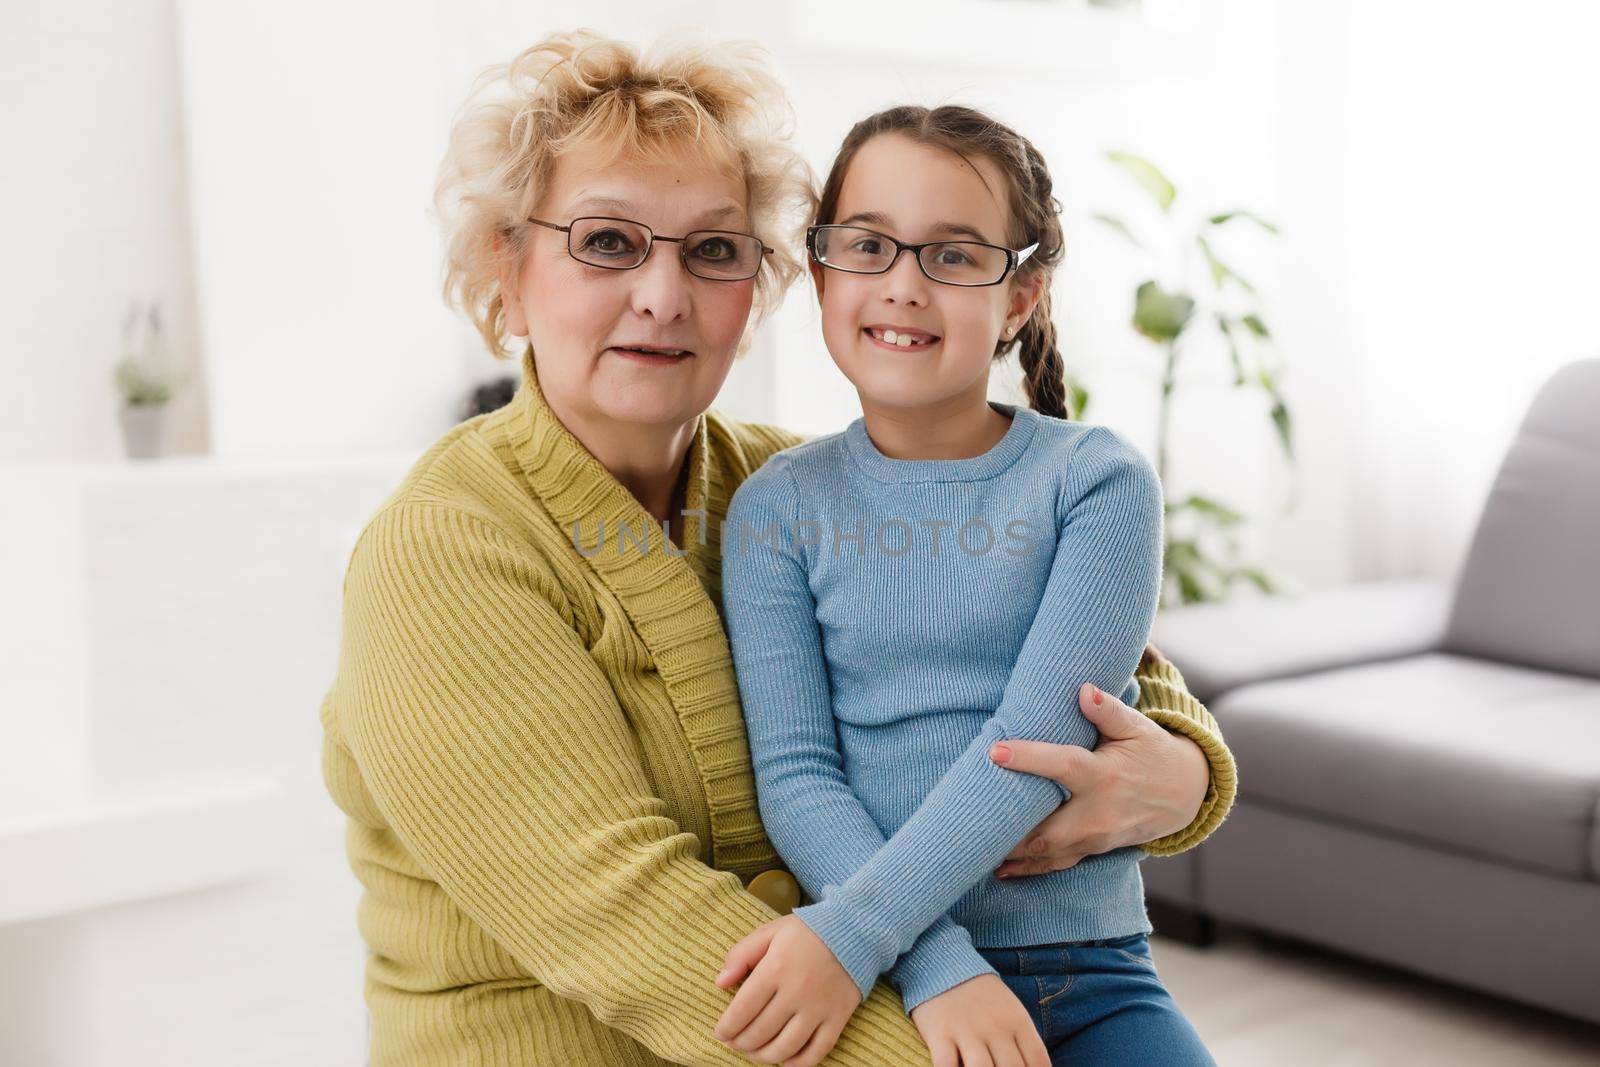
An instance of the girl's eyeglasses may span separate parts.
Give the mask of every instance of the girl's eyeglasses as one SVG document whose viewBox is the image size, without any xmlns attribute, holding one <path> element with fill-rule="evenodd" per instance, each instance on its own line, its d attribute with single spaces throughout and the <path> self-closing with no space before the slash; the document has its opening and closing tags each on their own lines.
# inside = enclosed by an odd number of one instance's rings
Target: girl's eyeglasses
<svg viewBox="0 0 1600 1067">
<path fill-rule="evenodd" d="M 808 228 L 806 238 L 808 253 L 820 264 L 831 269 L 860 274 L 880 274 L 888 272 L 904 251 L 913 253 L 923 274 L 932 281 L 955 286 L 989 286 L 1001 283 L 1038 249 L 1038 241 L 1020 250 L 974 241 L 944 241 L 909 244 L 869 229 L 845 225 L 820 225 Z"/>
<path fill-rule="evenodd" d="M 755 277 L 759 271 L 763 256 L 774 251 L 754 235 L 723 230 L 695 230 L 681 237 L 657 236 L 647 225 L 631 220 L 607 217 L 581 217 L 564 226 L 533 218 L 529 222 L 567 234 L 567 251 L 572 258 L 589 265 L 612 270 L 635 269 L 643 264 L 655 242 L 677 242 L 685 268 L 696 277 L 721 281 L 740 281 Z"/>
</svg>

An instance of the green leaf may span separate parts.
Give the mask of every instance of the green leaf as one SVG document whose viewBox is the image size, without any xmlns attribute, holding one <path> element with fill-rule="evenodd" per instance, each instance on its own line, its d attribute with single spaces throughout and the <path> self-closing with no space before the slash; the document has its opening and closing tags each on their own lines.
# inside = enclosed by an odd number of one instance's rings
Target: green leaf
<svg viewBox="0 0 1600 1067">
<path fill-rule="evenodd" d="M 1197 494 L 1192 494 L 1185 500 L 1185 505 L 1225 526 L 1231 526 L 1244 521 L 1245 516 L 1238 511 L 1216 500 Z"/>
<path fill-rule="evenodd" d="M 1257 338 L 1267 339 L 1270 335 L 1264 322 L 1255 312 L 1243 315 L 1241 320 Z"/>
<path fill-rule="evenodd" d="M 1266 572 L 1254 567 L 1242 567 L 1235 571 L 1237 575 L 1251 582 L 1264 593 L 1275 595 L 1278 591 L 1277 584 Z"/>
<path fill-rule="evenodd" d="M 1276 397 L 1270 414 L 1286 454 L 1292 461 L 1294 455 L 1292 440 L 1292 429 L 1290 413 L 1281 398 Z"/>
<path fill-rule="evenodd" d="M 1181 602 L 1186 604 L 1204 602 L 1207 598 L 1206 592 L 1194 575 L 1184 571 L 1178 571 L 1175 576 L 1179 587 Z"/>
<path fill-rule="evenodd" d="M 1070 410 L 1074 419 L 1078 421 L 1085 420 L 1090 401 L 1090 394 L 1081 381 L 1068 372 L 1065 383 Z"/>
<path fill-rule="evenodd" d="M 1165 547 L 1165 558 L 1167 565 L 1182 565 L 1187 561 L 1191 560 L 1198 554 L 1198 549 L 1194 541 L 1184 538 L 1173 538 L 1168 541 Z"/>
<path fill-rule="evenodd" d="M 1246 384 L 1245 375 L 1238 344 L 1238 339 L 1234 332 L 1235 323 L 1224 314 L 1219 312 L 1216 316 L 1218 325 L 1227 339 L 1229 354 L 1235 377 L 1233 383 L 1233 387 L 1240 387 Z"/>
<path fill-rule="evenodd" d="M 1205 602 L 1222 599 L 1222 588 L 1216 580 L 1224 572 L 1216 563 L 1205 557 L 1197 542 L 1183 537 L 1170 542 L 1163 568 L 1176 582 L 1183 603 Z"/>
<path fill-rule="evenodd" d="M 1208 221 L 1211 225 L 1220 226 L 1235 218 L 1242 218 L 1253 222 L 1274 235 L 1281 233 L 1279 227 L 1246 210 L 1236 210 L 1211 216 Z"/>
<path fill-rule="evenodd" d="M 1205 257 L 1211 272 L 1214 285 L 1220 287 L 1226 279 L 1231 278 L 1242 288 L 1253 295 L 1257 292 L 1254 285 L 1223 262 L 1216 254 L 1203 235 L 1196 235 L 1195 240 Z"/>
<path fill-rule="evenodd" d="M 1103 213 L 1094 213 L 1092 217 L 1119 233 L 1135 246 L 1142 249 L 1143 245 L 1124 221 L 1119 218 Z"/>
<path fill-rule="evenodd" d="M 1214 285 L 1220 286 L 1223 280 L 1228 275 L 1229 270 L 1214 253 L 1209 244 L 1202 235 L 1197 235 L 1195 239 L 1198 246 L 1206 258 Z"/>
<path fill-rule="evenodd" d="M 1152 198 L 1163 212 L 1168 212 L 1176 195 L 1175 187 L 1155 165 L 1142 157 L 1135 154 L 1112 150 L 1106 153 L 1109 160 L 1123 168 Z"/>
<path fill-rule="evenodd" d="M 1195 302 L 1188 294 L 1167 292 L 1151 279 L 1140 285 L 1137 291 L 1132 323 L 1139 333 L 1159 343 L 1169 343 L 1177 339 L 1194 314 Z"/>
</svg>

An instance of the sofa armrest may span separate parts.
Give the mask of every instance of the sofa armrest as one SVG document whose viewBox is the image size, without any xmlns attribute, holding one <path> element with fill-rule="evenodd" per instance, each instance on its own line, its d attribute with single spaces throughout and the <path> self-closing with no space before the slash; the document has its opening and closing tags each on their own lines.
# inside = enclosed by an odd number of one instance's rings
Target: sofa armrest
<svg viewBox="0 0 1600 1067">
<path fill-rule="evenodd" d="M 1354 584 L 1290 597 L 1270 597 L 1170 609 L 1158 614 L 1150 641 L 1179 668 L 1191 692 L 1206 705 L 1240 685 L 1368 662 L 1403 657 L 1436 649 L 1441 642 L 1450 605 L 1451 587 L 1439 581 L 1386 581 Z"/>
</svg>

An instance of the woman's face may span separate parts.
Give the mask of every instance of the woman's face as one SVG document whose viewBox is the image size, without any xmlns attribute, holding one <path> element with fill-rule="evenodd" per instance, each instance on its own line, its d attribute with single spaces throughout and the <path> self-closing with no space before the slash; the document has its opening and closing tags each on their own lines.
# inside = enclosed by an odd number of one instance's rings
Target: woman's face
<svg viewBox="0 0 1600 1067">
<path fill-rule="evenodd" d="M 567 234 L 533 226 L 517 277 L 501 276 L 507 331 L 531 340 L 540 386 L 555 413 L 570 425 L 676 428 L 696 419 L 712 405 L 728 373 L 751 312 L 755 282 L 706 280 L 687 273 L 676 243 L 656 242 L 642 266 L 629 270 L 612 270 L 580 263 L 567 253 Z M 751 233 L 744 182 L 695 163 L 604 165 L 585 150 L 577 149 L 560 158 L 535 217 L 564 226 L 581 216 L 607 216 L 643 222 L 657 235 L 677 237 L 702 227 Z M 687 351 L 686 355 L 646 355 L 629 349 L 640 347 Z"/>
<path fill-rule="evenodd" d="M 1004 283 L 983 287 L 961 287 L 934 282 L 923 274 L 913 254 L 905 252 L 884 275 L 853 274 L 809 265 L 820 299 L 825 342 L 834 361 L 856 387 L 865 406 L 924 408 L 985 391 L 995 347 L 1009 323 L 1018 329 L 1037 300 L 1013 275 Z M 911 244 L 940 239 L 973 240 L 1007 247 L 1009 210 L 1002 176 L 991 160 L 973 155 L 972 164 L 946 149 L 924 145 L 897 134 L 884 134 L 864 143 L 848 165 L 833 223 L 860 226 Z M 907 348 L 880 340 L 885 329 L 918 339 Z"/>
</svg>

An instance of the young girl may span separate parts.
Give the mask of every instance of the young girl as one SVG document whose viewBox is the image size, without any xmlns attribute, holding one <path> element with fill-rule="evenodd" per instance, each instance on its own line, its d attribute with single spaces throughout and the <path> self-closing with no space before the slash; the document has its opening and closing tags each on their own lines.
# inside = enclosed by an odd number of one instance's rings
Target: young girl
<svg viewBox="0 0 1600 1067">
<path fill-rule="evenodd" d="M 778 453 L 737 491 L 723 531 L 723 596 L 766 830 L 813 902 L 763 927 L 731 950 L 719 986 L 742 985 L 715 1034 L 760 1062 L 817 1063 L 881 973 L 888 971 L 939 1067 L 1067 1063 L 1209 1064 L 1212 1059 L 1161 983 L 1150 957 L 1138 848 L 1117 848 L 1046 876 L 1000 879 L 994 869 L 1068 795 L 1056 782 L 997 766 L 990 748 L 1007 737 L 1096 746 L 1099 734 L 1067 695 L 1089 685 L 1135 704 L 1133 674 L 1153 622 L 1160 587 L 1163 496 L 1151 463 L 1112 430 L 1069 420 L 1047 289 L 1063 243 L 1050 176 L 1038 151 L 1014 131 L 971 109 L 895 107 L 855 125 L 836 158 L 807 241 L 828 351 L 859 393 L 864 415 L 845 430 Z M 987 401 L 990 366 L 1017 345 L 1032 410 Z"/>
</svg>

